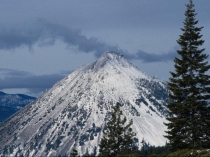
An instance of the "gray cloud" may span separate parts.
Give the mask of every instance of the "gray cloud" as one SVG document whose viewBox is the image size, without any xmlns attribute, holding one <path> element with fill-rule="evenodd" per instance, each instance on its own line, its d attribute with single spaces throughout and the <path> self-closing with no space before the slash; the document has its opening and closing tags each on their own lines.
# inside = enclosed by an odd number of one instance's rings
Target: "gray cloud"
<svg viewBox="0 0 210 157">
<path fill-rule="evenodd" d="M 98 39 L 93 37 L 92 38 L 88 38 L 78 30 L 74 30 L 60 25 L 50 23 L 43 19 L 38 19 L 33 29 L 27 30 L 20 30 L 14 29 L 10 30 L 0 29 L 0 49 L 8 50 L 18 48 L 24 46 L 26 46 L 32 49 L 33 45 L 37 43 L 41 46 L 50 45 L 54 45 L 56 40 L 61 40 L 69 46 L 67 47 L 75 46 L 80 51 L 87 53 L 94 53 L 95 56 L 98 57 L 104 52 L 108 50 L 119 52 L 129 59 L 135 59 L 140 60 L 144 62 L 163 62 L 173 60 L 176 53 L 172 52 L 164 54 L 152 54 L 145 52 L 141 50 L 134 54 L 130 54 L 125 50 L 123 50 L 116 46 L 109 45 L 104 42 L 98 41 Z"/>
<path fill-rule="evenodd" d="M 30 75 L 30 73 L 29 72 L 16 70 L 4 68 L 0 68 L 0 72 L 1 76 L 2 74 L 6 76 L 23 76 Z"/>
<path fill-rule="evenodd" d="M 125 54 L 126 57 L 130 59 L 135 59 L 143 61 L 144 63 L 157 62 L 164 62 L 171 61 L 175 58 L 176 54 L 176 52 L 174 51 L 168 53 L 158 54 L 153 54 L 145 52 L 141 50 L 139 50 L 136 54 L 132 55 L 128 54 Z"/>
<path fill-rule="evenodd" d="M 33 45 L 37 43 L 41 46 L 46 45 L 53 45 L 57 39 L 62 41 L 68 45 L 69 46 L 76 46 L 79 51 L 82 51 L 87 53 L 94 52 L 97 57 L 101 55 L 104 51 L 111 50 L 119 52 L 124 51 L 122 50 L 116 46 L 111 46 L 106 44 L 106 43 L 98 41 L 98 39 L 93 37 L 92 38 L 88 38 L 84 35 L 79 30 L 75 30 L 59 25 L 50 23 L 43 19 L 38 19 L 33 29 L 27 30 L 14 29 L 8 30 L 4 29 L 0 29 L 0 49 L 8 50 L 18 48 L 23 46 L 27 46 L 31 49 Z"/>
<path fill-rule="evenodd" d="M 7 73 L 8 74 L 4 76 L 6 77 L 0 79 L 0 90 L 6 89 L 19 88 L 26 89 L 32 94 L 39 94 L 40 92 L 50 88 L 57 82 L 64 78 L 67 74 L 66 74 L 67 72 L 55 74 L 43 75 L 34 75 L 27 72 L 9 69 L 0 69 L 0 73 L 3 72 Z"/>
</svg>

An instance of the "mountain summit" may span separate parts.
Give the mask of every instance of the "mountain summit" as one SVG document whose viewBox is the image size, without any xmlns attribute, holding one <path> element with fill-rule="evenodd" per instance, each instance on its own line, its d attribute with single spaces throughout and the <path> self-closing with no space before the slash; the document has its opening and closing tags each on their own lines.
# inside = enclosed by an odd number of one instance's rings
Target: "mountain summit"
<svg viewBox="0 0 210 157">
<path fill-rule="evenodd" d="M 127 68 L 132 66 L 131 63 L 130 63 L 119 53 L 118 53 L 111 51 L 107 51 L 105 52 L 104 52 L 98 60 L 92 64 L 90 65 L 96 70 L 101 69 L 101 68 L 106 66 L 108 65 L 113 67 L 118 66 L 120 66 L 127 67 Z"/>
<path fill-rule="evenodd" d="M 56 84 L 33 103 L 28 105 L 6 121 L 0 125 L 0 155 L 46 156 L 69 155 L 73 148 L 76 148 L 81 155 L 87 152 L 97 154 L 99 149 L 98 145 L 103 134 L 103 130 L 111 114 L 113 106 L 119 101 L 122 105 L 123 114 L 128 120 L 133 119 L 133 130 L 137 135 L 139 148 L 143 142 L 149 143 L 151 145 L 163 145 L 167 142 L 163 136 L 165 128 L 163 122 L 166 122 L 166 108 L 165 106 L 168 101 L 168 92 L 163 82 L 157 79 L 149 77 L 137 69 L 122 56 L 118 53 L 107 51 L 96 61 L 89 65 L 80 67 L 68 76 Z"/>
</svg>

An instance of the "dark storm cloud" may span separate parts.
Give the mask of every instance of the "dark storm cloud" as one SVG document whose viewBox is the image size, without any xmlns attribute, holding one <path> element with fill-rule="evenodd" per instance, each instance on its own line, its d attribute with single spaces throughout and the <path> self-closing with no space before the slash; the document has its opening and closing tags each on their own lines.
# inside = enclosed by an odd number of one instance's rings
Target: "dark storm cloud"
<svg viewBox="0 0 210 157">
<path fill-rule="evenodd" d="M 44 75 L 34 75 L 27 72 L 9 69 L 0 69 L 0 73 L 4 72 L 5 75 L 4 78 L 0 78 L 0 90 L 6 89 L 17 88 L 27 89 L 31 93 L 35 94 L 50 88 L 57 82 L 64 78 L 67 75 L 65 71 L 65 73 L 54 74 Z"/>
</svg>

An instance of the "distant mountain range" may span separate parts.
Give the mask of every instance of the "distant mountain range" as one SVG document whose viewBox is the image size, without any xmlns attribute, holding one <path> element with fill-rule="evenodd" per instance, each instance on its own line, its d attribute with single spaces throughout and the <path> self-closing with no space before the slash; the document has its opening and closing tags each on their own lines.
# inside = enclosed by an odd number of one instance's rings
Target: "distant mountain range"
<svg viewBox="0 0 210 157">
<path fill-rule="evenodd" d="M 4 121 L 4 120 L 8 118 L 16 112 L 27 105 L 28 104 L 34 101 L 37 98 L 21 94 L 7 94 L 3 92 L 0 91 L 0 123 Z"/>
<path fill-rule="evenodd" d="M 99 149 L 98 145 L 103 135 L 103 130 L 113 110 L 113 106 L 119 101 L 122 105 L 121 110 L 123 111 L 123 115 L 126 116 L 128 121 L 133 119 L 132 130 L 136 133 L 139 149 L 142 145 L 142 141 L 156 146 L 165 145 L 166 141 L 164 137 L 166 126 L 162 123 L 166 122 L 167 112 L 166 104 L 168 103 L 168 91 L 164 82 L 156 78 L 150 77 L 136 68 L 130 63 L 119 53 L 108 51 L 103 54 L 100 58 L 93 63 L 79 68 L 55 85 L 35 101 L 28 105 L 4 122 L 0 124 L 0 156 L 28 156 L 32 157 L 41 156 L 69 156 L 73 148 L 77 149 L 80 155 L 87 153 L 98 153 Z"/>
</svg>

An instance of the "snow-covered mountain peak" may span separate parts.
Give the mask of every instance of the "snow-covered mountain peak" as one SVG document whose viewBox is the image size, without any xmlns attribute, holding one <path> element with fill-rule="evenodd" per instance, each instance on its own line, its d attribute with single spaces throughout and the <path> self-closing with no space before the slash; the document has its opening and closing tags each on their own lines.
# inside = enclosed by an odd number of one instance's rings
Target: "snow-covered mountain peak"
<svg viewBox="0 0 210 157">
<path fill-rule="evenodd" d="M 99 59 L 100 60 L 104 60 L 102 59 L 109 60 L 116 60 L 121 61 L 119 60 L 124 60 L 123 54 L 122 56 L 120 53 L 119 53 L 112 51 L 107 51 L 103 53 Z"/>
<path fill-rule="evenodd" d="M 102 71 L 106 71 L 110 73 L 111 71 L 115 70 L 116 73 L 120 73 L 121 72 L 126 74 L 130 76 L 129 77 L 134 79 L 139 78 L 144 78 L 149 79 L 149 78 L 146 74 L 142 72 L 131 64 L 128 60 L 124 58 L 124 56 L 119 53 L 118 53 L 111 51 L 107 51 L 103 53 L 100 58 L 93 63 L 86 67 L 85 70 L 87 70 L 87 68 L 92 71 L 97 72 Z"/>
<path fill-rule="evenodd" d="M 106 65 L 111 66 L 124 66 L 128 67 L 130 65 L 127 61 L 121 54 L 113 52 L 114 51 L 107 51 L 105 52 L 104 52 L 98 60 L 96 60 L 92 65 L 91 63 L 91 68 L 95 70 L 96 71 L 97 71 L 102 68 L 108 66 Z"/>
<path fill-rule="evenodd" d="M 82 154 L 85 154 L 87 150 L 90 153 L 97 153 L 99 149 L 98 145 L 103 135 L 103 130 L 112 112 L 112 107 L 119 101 L 122 105 L 123 114 L 129 120 L 133 119 L 133 123 L 132 127 L 138 140 L 139 147 L 142 147 L 142 140 L 152 145 L 164 145 L 166 141 L 163 135 L 166 128 L 163 122 L 166 122 L 166 107 L 168 92 L 163 82 L 159 80 L 149 77 L 135 67 L 130 63 L 121 55 L 115 52 L 107 51 L 96 61 L 89 65 L 81 67 L 76 70 L 68 76 L 56 84 L 33 103 L 27 106 L 15 115 L 0 125 L 0 155 L 22 156 L 68 156 L 74 147 Z"/>
</svg>

